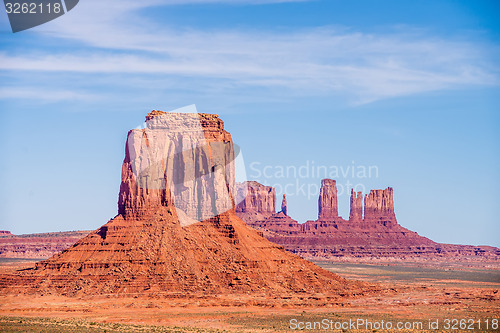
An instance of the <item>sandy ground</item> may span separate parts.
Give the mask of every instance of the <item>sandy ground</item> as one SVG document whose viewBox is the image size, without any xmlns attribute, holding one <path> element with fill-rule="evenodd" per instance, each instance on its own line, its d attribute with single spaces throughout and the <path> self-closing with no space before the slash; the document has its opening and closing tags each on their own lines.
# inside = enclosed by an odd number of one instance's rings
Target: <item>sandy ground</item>
<svg viewBox="0 0 500 333">
<path fill-rule="evenodd" d="M 440 267 L 417 267 L 411 264 L 375 265 L 321 262 L 320 265 L 345 277 L 381 283 L 386 287 L 397 289 L 397 293 L 346 300 L 343 304 L 325 304 L 316 307 L 278 306 L 256 307 L 250 305 L 245 296 L 234 296 L 229 303 L 220 298 L 215 299 L 193 298 L 156 298 L 103 296 L 74 298 L 50 295 L 40 296 L 0 296 L 0 332 L 145 332 L 151 331 L 166 332 L 288 332 L 299 327 L 321 323 L 323 329 L 310 331 L 322 331 L 371 332 L 420 332 L 424 331 L 447 332 L 467 332 L 500 331 L 497 324 L 500 317 L 500 269 L 486 269 L 465 267 L 452 269 Z M 29 267 L 33 261 L 0 261 L 0 272 Z M 397 329 L 397 325 L 403 325 L 401 330 Z"/>
</svg>

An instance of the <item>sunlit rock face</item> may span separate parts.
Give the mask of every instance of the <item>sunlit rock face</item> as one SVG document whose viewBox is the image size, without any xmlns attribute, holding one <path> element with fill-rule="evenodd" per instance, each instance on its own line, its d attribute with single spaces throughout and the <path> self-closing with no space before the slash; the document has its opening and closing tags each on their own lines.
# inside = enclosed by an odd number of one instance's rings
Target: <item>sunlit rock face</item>
<svg viewBox="0 0 500 333">
<path fill-rule="evenodd" d="M 122 178 L 118 205 L 120 214 L 127 218 L 139 218 L 149 215 L 162 206 L 175 206 L 182 226 L 187 225 L 207 219 L 233 209 L 234 205 L 234 160 L 235 156 L 231 136 L 224 128 L 224 124 L 218 115 L 208 114 L 172 113 L 153 111 L 146 116 L 145 127 L 129 131 L 127 139 L 125 157 L 122 168 Z"/>
</svg>

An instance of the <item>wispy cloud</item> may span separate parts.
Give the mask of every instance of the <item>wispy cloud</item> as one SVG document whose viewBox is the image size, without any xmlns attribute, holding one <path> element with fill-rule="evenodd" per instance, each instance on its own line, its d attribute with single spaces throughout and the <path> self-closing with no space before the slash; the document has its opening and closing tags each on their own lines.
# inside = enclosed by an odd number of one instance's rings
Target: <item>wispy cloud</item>
<svg viewBox="0 0 500 333">
<path fill-rule="evenodd" d="M 456 41 L 430 37 L 425 32 L 399 31 L 388 34 L 369 34 L 327 27 L 281 33 L 212 30 L 214 31 L 189 30 L 172 27 L 166 27 L 150 22 L 138 14 L 139 9 L 162 5 L 161 1 L 120 1 L 119 12 L 112 16 L 102 14 L 115 9 L 114 1 L 96 2 L 89 1 L 82 2 L 79 15 L 55 20 L 51 28 L 56 31 L 54 36 L 90 46 L 88 50 L 76 52 L 70 51 L 49 52 L 42 49 L 32 54 L 12 54 L 5 52 L 0 55 L 0 69 L 11 71 L 44 71 L 162 75 L 230 80 L 239 85 L 286 88 L 303 94 L 316 93 L 338 93 L 350 95 L 360 104 L 386 98 L 473 85 L 495 85 L 499 83 L 498 68 L 488 57 L 499 51 L 492 45 L 480 45 L 473 41 Z M 169 4 L 209 2 L 221 1 L 173 1 Z M 246 3 L 267 3 L 280 1 L 240 1 Z"/>
<path fill-rule="evenodd" d="M 69 90 L 58 90 L 48 89 L 37 87 L 24 87 L 22 88 L 4 88 L 0 89 L 0 99 L 13 99 L 32 100 L 36 100 L 39 102 L 57 102 L 66 100 L 79 101 L 86 101 L 98 99 L 98 96 L 92 94 L 86 93 L 82 93 Z"/>
</svg>

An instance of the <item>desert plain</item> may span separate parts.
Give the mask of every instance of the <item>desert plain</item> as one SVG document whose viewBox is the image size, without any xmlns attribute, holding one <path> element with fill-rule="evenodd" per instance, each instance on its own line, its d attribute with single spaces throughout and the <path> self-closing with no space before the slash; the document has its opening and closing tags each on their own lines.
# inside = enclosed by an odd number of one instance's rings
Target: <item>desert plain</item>
<svg viewBox="0 0 500 333">
<path fill-rule="evenodd" d="M 331 179 L 322 179 L 318 208 L 318 219 L 300 224 L 288 215 L 286 197 L 282 199 L 281 210 L 277 213 L 275 189 L 253 182 L 235 185 L 233 140 L 218 115 L 169 113 L 155 110 L 146 116 L 146 126 L 129 131 L 118 200 L 118 214 L 98 229 L 91 231 L 16 236 L 2 230 L 0 246 L 0 332 L 291 332 L 296 331 L 329 332 L 470 332 L 498 331 L 500 315 L 500 249 L 494 247 L 440 244 L 401 226 L 396 219 L 392 188 L 373 190 L 366 194 L 351 192 L 351 213 L 348 221 L 338 215 L 336 181 Z"/>
<path fill-rule="evenodd" d="M 379 284 L 394 292 L 375 296 L 359 297 L 334 304 L 319 304 L 312 300 L 310 305 L 294 305 L 295 298 L 278 300 L 274 298 L 236 297 L 232 299 L 207 298 L 202 295 L 179 296 L 174 298 L 105 295 L 84 297 L 12 295 L 2 297 L 0 304 L 0 331 L 5 332 L 293 332 L 296 325 L 325 321 L 333 321 L 333 329 L 314 329 L 305 331 L 372 332 L 470 332 L 499 331 L 498 326 L 491 326 L 494 319 L 500 318 L 500 270 L 496 268 L 485 269 L 478 265 L 448 262 L 428 263 L 411 262 L 399 263 L 352 263 L 329 261 L 320 261 L 315 263 L 344 277 Z M 36 260 L 2 259 L 0 263 L 1 274 L 33 266 Z M 335 330 L 335 323 L 349 323 L 349 321 L 359 323 L 360 327 Z M 440 324 L 437 329 L 429 329 L 429 320 Z M 377 329 L 372 326 L 383 321 L 386 327 Z M 408 328 L 396 329 L 397 323 L 406 324 Z M 387 329 L 388 322 L 392 323 L 393 329 Z"/>
</svg>

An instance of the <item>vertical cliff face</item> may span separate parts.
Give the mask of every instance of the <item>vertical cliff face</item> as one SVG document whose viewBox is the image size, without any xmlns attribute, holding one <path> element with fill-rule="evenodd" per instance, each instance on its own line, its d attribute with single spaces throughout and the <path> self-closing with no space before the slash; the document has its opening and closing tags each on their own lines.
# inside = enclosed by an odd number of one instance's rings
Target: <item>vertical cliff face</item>
<svg viewBox="0 0 500 333">
<path fill-rule="evenodd" d="M 335 180 L 327 179 L 323 179 L 321 182 L 320 196 L 318 202 L 318 220 L 329 220 L 334 219 L 338 217 L 337 198 L 337 189 Z"/>
<path fill-rule="evenodd" d="M 362 192 L 357 192 L 357 193 L 352 189 L 351 188 L 350 207 L 350 214 L 349 221 L 352 222 L 358 222 L 363 220 L 362 212 L 363 206 L 362 208 L 363 202 L 362 204 L 363 199 Z"/>
<path fill-rule="evenodd" d="M 396 222 L 396 219 L 394 211 L 393 192 L 392 188 L 388 187 L 387 189 L 383 190 L 371 190 L 369 194 L 365 195 L 364 204 L 364 221 L 371 221 L 383 220 Z"/>
<path fill-rule="evenodd" d="M 270 186 L 266 186 L 254 181 L 247 181 L 245 182 L 236 184 L 236 200 L 238 203 L 236 206 L 236 212 L 247 213 L 253 213 L 274 214 L 276 211 L 276 196 L 275 189 Z"/>
<path fill-rule="evenodd" d="M 281 207 L 281 213 L 282 211 L 284 215 L 287 215 L 287 205 L 286 196 L 284 193 L 283 196 Z"/>
<path fill-rule="evenodd" d="M 160 111 L 153 111 L 146 116 L 146 126 L 142 129 L 134 129 L 128 132 L 125 156 L 122 168 L 122 180 L 119 193 L 118 212 L 126 218 L 140 218 L 149 215 L 162 206 L 176 207 L 182 225 L 191 224 L 217 215 L 232 209 L 234 204 L 232 193 L 234 186 L 234 152 L 230 134 L 224 130 L 224 124 L 218 115 L 202 114 L 168 113 Z"/>
</svg>

